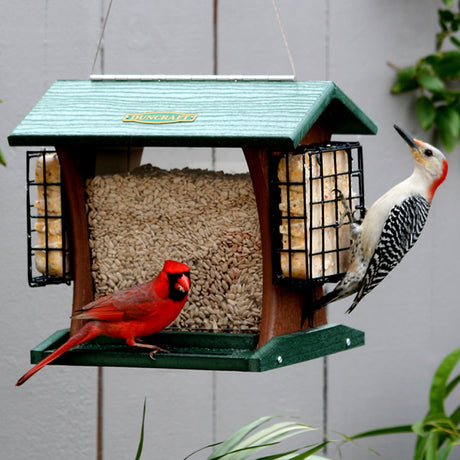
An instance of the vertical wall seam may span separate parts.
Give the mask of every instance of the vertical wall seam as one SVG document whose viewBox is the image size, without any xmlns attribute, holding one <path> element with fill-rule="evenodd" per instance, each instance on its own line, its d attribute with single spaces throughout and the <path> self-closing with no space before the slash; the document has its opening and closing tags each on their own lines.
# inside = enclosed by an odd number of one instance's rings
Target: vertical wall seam
<svg viewBox="0 0 460 460">
<path fill-rule="evenodd" d="M 325 79 L 328 80 L 330 79 L 330 22 L 330 0 L 325 0 Z"/>
<path fill-rule="evenodd" d="M 218 0 L 213 0 L 213 15 L 212 33 L 213 37 L 212 48 L 212 60 L 213 74 L 216 75 L 218 74 Z M 216 167 L 216 148 L 212 146 L 211 151 L 211 170 L 215 171 Z"/>
<path fill-rule="evenodd" d="M 103 443 L 104 421 L 104 403 L 103 405 L 104 397 L 104 372 L 102 367 L 98 367 L 97 376 L 97 460 L 103 460 Z M 99 45 L 100 74 L 104 74 L 105 70 L 104 59 L 104 39 L 102 35 Z M 104 0 L 101 0 L 100 20 L 101 34 L 103 34 L 105 25 L 105 15 Z M 92 71 L 94 70 L 94 62 Z"/>
<path fill-rule="evenodd" d="M 44 22 L 43 55 L 43 76 L 44 92 L 49 88 L 47 88 L 48 82 L 47 74 L 48 60 L 48 15 L 49 5 L 48 0 L 45 0 L 45 13 Z"/>
<path fill-rule="evenodd" d="M 213 72 L 214 76 L 218 74 L 218 0 L 213 0 L 213 23 L 212 28 L 213 42 L 212 46 Z M 212 370 L 212 412 L 211 416 L 212 430 L 212 442 L 213 444 L 217 442 L 217 372 Z M 211 170 L 216 171 L 216 148 L 212 146 L 211 153 Z"/>
<path fill-rule="evenodd" d="M 327 441 L 328 427 L 328 370 L 329 363 L 327 355 L 323 359 L 323 384 L 322 395 L 323 411 L 322 415 L 323 421 L 323 441 Z M 330 0 L 325 0 L 325 81 L 330 79 L 330 4 Z M 325 455 L 327 455 L 327 443 L 323 450 Z"/>
</svg>

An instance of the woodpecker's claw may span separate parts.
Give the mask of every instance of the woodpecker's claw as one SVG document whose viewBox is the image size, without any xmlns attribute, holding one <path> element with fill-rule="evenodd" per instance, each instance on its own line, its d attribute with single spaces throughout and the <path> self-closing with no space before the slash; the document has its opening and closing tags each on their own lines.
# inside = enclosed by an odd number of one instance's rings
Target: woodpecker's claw
<svg viewBox="0 0 460 460">
<path fill-rule="evenodd" d="M 338 222 L 336 222 L 336 226 L 337 228 L 341 228 L 343 226 L 345 217 L 347 216 L 349 220 L 349 223 L 352 224 L 356 222 L 356 220 L 354 217 L 354 212 L 352 212 L 348 204 L 347 200 L 341 190 L 335 188 L 331 190 L 335 192 L 336 192 L 337 195 L 342 205 L 345 209 L 344 210 L 340 215 L 340 217 Z"/>
</svg>

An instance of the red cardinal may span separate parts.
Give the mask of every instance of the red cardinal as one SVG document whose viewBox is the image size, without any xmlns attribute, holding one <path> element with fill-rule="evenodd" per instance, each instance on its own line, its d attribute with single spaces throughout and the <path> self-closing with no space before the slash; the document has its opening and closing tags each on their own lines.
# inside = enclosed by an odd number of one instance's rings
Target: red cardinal
<svg viewBox="0 0 460 460">
<path fill-rule="evenodd" d="M 165 351 L 157 346 L 138 342 L 137 338 L 157 333 L 167 327 L 180 313 L 186 301 L 190 287 L 190 268 L 186 265 L 172 260 L 168 260 L 159 274 L 154 280 L 132 288 L 103 297 L 83 307 L 80 312 L 71 318 L 77 319 L 90 320 L 77 332 L 51 354 L 36 365 L 17 381 L 16 386 L 21 385 L 42 368 L 73 347 L 81 344 L 101 335 L 125 339 L 127 345 L 152 349 L 151 356 L 158 351 Z"/>
</svg>

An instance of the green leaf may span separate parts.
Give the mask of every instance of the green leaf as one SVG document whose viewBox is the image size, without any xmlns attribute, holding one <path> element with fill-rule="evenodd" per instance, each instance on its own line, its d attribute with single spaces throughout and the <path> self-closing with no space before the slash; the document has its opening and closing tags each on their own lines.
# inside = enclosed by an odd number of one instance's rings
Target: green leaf
<svg viewBox="0 0 460 460">
<path fill-rule="evenodd" d="M 451 420 L 454 425 L 457 426 L 460 424 L 460 404 L 452 413 L 450 417 Z"/>
<path fill-rule="evenodd" d="M 264 416 L 244 426 L 238 430 L 230 436 L 223 442 L 220 445 L 209 457 L 208 460 L 212 460 L 223 453 L 231 451 L 236 446 L 251 432 L 258 428 L 262 424 L 276 417 L 274 416 Z"/>
<path fill-rule="evenodd" d="M 439 436 L 439 432 L 438 434 L 435 430 L 429 434 L 428 439 L 426 445 L 426 460 L 436 460 L 436 454 L 438 446 Z"/>
<path fill-rule="evenodd" d="M 424 96 L 417 99 L 415 108 L 417 116 L 421 126 L 425 130 L 429 129 L 432 125 L 435 119 L 436 115 L 436 110 L 431 101 L 428 97 Z"/>
<path fill-rule="evenodd" d="M 451 441 L 447 440 L 446 444 L 438 453 L 437 460 L 447 460 L 453 447 L 453 443 Z"/>
<path fill-rule="evenodd" d="M 460 348 L 457 348 L 446 356 L 437 369 L 433 377 L 430 390 L 429 403 L 430 410 L 429 411 L 429 415 L 434 414 L 445 414 L 444 405 L 444 400 L 447 394 L 447 383 L 450 376 L 460 360 Z M 458 134 L 458 125 L 460 125 L 459 116 L 457 112 L 457 122 L 458 124 L 456 128 L 455 134 Z"/>
<path fill-rule="evenodd" d="M 435 38 L 437 39 L 435 40 L 436 46 L 436 50 L 439 51 L 441 50 L 445 39 L 447 38 L 448 34 L 448 32 L 444 30 L 436 34 Z"/>
<path fill-rule="evenodd" d="M 350 437 L 352 440 L 356 439 L 375 436 L 384 435 L 403 433 L 412 433 L 412 425 L 399 425 L 377 429 L 367 431 L 356 434 Z"/>
<path fill-rule="evenodd" d="M 424 437 L 422 438 L 418 437 L 417 440 L 414 453 L 413 460 L 423 460 L 424 458 L 424 453 L 426 449 L 426 445 L 428 441 L 428 437 Z"/>
<path fill-rule="evenodd" d="M 217 460 L 221 458 L 228 460 L 243 460 L 249 457 L 253 453 L 266 447 L 274 445 L 292 436 L 305 432 L 309 432 L 315 429 L 307 425 L 290 421 L 277 423 L 263 429 L 256 431 L 261 425 L 275 417 L 263 417 L 251 423 L 242 428 L 228 438 L 208 457 L 208 460 Z"/>
<path fill-rule="evenodd" d="M 143 447 L 144 437 L 144 426 L 146 410 L 146 398 L 144 399 L 143 414 L 142 419 L 141 432 L 140 439 L 137 452 L 136 455 L 135 460 L 139 460 L 141 456 Z"/>
<path fill-rule="evenodd" d="M 431 92 L 438 92 L 444 90 L 444 84 L 442 80 L 436 76 L 422 71 L 417 74 L 417 80 L 420 85 L 427 90 Z"/>
<path fill-rule="evenodd" d="M 6 162 L 1 150 L 0 151 L 0 164 L 4 166 L 6 166 Z"/>
<path fill-rule="evenodd" d="M 257 460 L 267 460 L 292 459 L 292 456 L 297 453 L 300 449 L 300 448 L 279 454 L 275 454 L 258 458 Z"/>
<path fill-rule="evenodd" d="M 460 374 L 459 374 L 448 383 L 446 387 L 446 397 L 453 391 L 460 382 Z"/>
<path fill-rule="evenodd" d="M 302 460 L 309 457 L 312 457 L 314 453 L 315 453 L 324 448 L 328 443 L 328 441 L 326 441 L 322 443 L 297 456 L 292 458 L 292 460 Z"/>
<path fill-rule="evenodd" d="M 198 453 L 209 448 L 215 447 L 221 444 L 222 444 L 222 442 L 218 442 L 216 443 L 210 444 L 206 446 L 200 448 L 194 451 L 185 457 L 184 460 L 187 460 L 197 453 Z"/>
<path fill-rule="evenodd" d="M 391 93 L 400 93 L 410 91 L 418 88 L 418 84 L 416 78 L 416 70 L 415 66 L 411 66 L 398 70 L 396 76 L 397 80 L 391 89 Z"/>
<path fill-rule="evenodd" d="M 308 432 L 314 430 L 311 427 L 293 422 L 280 422 L 269 427 L 262 429 L 238 443 L 238 449 L 254 448 L 259 449 L 264 448 L 269 443 L 280 442 L 290 437 L 301 433 L 302 432 Z M 234 460 L 243 460 L 246 456 L 230 456 L 227 458 Z"/>
<path fill-rule="evenodd" d="M 457 37 L 453 36 L 450 36 L 449 39 L 451 42 L 453 44 L 458 47 L 460 47 L 460 41 Z"/>
<path fill-rule="evenodd" d="M 447 151 L 452 151 L 455 147 L 457 142 L 460 129 L 460 114 L 452 107 L 444 106 L 438 108 L 435 120 L 435 123 L 439 130 L 441 138 L 441 140 Z M 444 388 L 439 385 L 432 387 L 432 391 L 430 394 L 430 402 L 433 397 L 439 404 L 441 396 L 444 397 L 445 388 Z M 436 381 L 443 381 L 440 376 L 435 375 L 433 383 Z"/>
<path fill-rule="evenodd" d="M 313 460 L 329 460 L 324 457 L 317 456 L 313 454 L 324 448 L 330 441 L 326 441 L 319 444 L 315 444 L 314 446 L 308 446 L 304 447 L 309 449 L 304 452 L 297 454 L 295 453 L 301 450 L 300 448 L 287 452 L 280 454 L 271 455 L 266 457 L 259 458 L 256 460 L 302 460 L 306 458 L 309 458 Z"/>
<path fill-rule="evenodd" d="M 279 442 L 272 442 L 268 443 L 243 447 L 238 447 L 228 452 L 225 452 L 220 455 L 216 457 L 211 457 L 214 459 L 217 460 L 225 459 L 226 460 L 245 460 L 249 458 L 253 453 L 258 451 L 267 447 L 271 447 L 279 444 Z M 208 460 L 212 458 L 208 457 Z"/>
<path fill-rule="evenodd" d="M 445 10 L 439 9 L 438 11 L 438 15 L 441 27 L 446 27 L 447 29 L 446 23 L 450 23 L 454 21 L 455 17 L 453 12 L 452 11 L 447 9 Z"/>
<path fill-rule="evenodd" d="M 419 73 L 421 71 L 428 74 L 432 72 L 432 67 L 436 66 L 437 62 L 440 60 L 441 52 L 436 52 L 438 53 L 430 54 L 418 60 L 418 69 Z"/>
<path fill-rule="evenodd" d="M 423 422 L 417 422 L 412 425 L 412 431 L 419 436 L 422 437 L 426 434 L 425 423 Z"/>
<path fill-rule="evenodd" d="M 442 0 L 445 5 L 449 7 L 452 7 L 453 5 L 453 0 Z"/>
<path fill-rule="evenodd" d="M 439 54 L 439 59 L 432 63 L 433 69 L 438 76 L 445 79 L 454 78 L 458 77 L 460 73 L 460 50 L 452 50 Z"/>
</svg>

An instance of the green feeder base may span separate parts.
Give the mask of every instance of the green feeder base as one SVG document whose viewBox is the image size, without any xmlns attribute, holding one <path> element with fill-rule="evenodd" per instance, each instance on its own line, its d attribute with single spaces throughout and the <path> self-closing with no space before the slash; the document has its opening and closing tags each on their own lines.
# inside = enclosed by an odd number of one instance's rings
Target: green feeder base
<svg viewBox="0 0 460 460">
<path fill-rule="evenodd" d="M 150 358 L 147 351 L 128 346 L 124 341 L 101 336 L 67 352 L 51 364 L 63 365 L 129 367 L 162 368 L 259 372 L 270 370 L 306 361 L 364 345 L 364 332 L 340 324 L 330 324 L 319 327 L 275 337 L 257 350 L 258 334 L 187 332 L 165 331 L 147 338 L 145 341 L 167 349 L 169 353 L 157 353 L 154 360 Z M 35 365 L 68 339 L 69 329 L 57 331 L 31 351 L 31 362 Z"/>
</svg>

